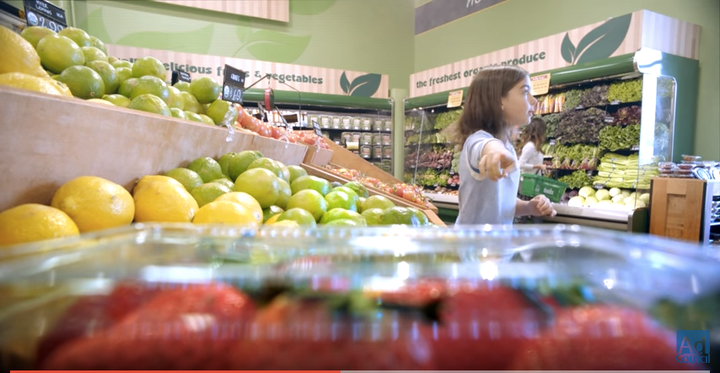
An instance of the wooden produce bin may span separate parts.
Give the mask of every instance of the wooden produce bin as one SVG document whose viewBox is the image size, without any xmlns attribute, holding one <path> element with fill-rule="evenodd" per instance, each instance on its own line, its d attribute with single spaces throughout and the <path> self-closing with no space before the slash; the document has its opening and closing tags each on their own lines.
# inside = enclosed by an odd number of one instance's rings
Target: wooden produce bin
<svg viewBox="0 0 720 373">
<path fill-rule="evenodd" d="M 374 165 L 343 147 L 331 141 L 328 141 L 329 148 L 332 152 L 331 164 L 343 168 L 354 169 L 370 177 L 375 178 L 384 183 L 391 184 L 402 183 L 404 182 L 396 178 L 391 174 L 375 166 Z"/>
<path fill-rule="evenodd" d="M 130 190 L 137 179 L 145 175 L 163 173 L 173 168 L 185 166 L 198 157 L 207 156 L 217 158 L 228 152 L 257 149 L 267 156 L 276 157 L 286 164 L 300 164 L 305 157 L 306 146 L 285 143 L 236 130 L 232 141 L 226 141 L 227 129 L 129 109 L 104 105 L 73 98 L 47 95 L 0 85 L 0 112 L 2 116 L 0 123 L 0 171 L 3 176 L 0 182 L 0 211 L 25 203 L 49 204 L 53 194 L 64 183 L 76 177 L 87 175 L 102 177 L 117 183 Z"/>
<path fill-rule="evenodd" d="M 396 206 L 417 208 L 425 214 L 430 222 L 440 226 L 446 226 L 444 222 L 437 216 L 437 210 L 429 209 L 409 201 L 387 193 L 374 187 L 365 185 L 370 195 L 381 195 L 391 200 Z M 352 181 L 341 176 L 316 166 L 303 163 L 301 166 L 307 171 L 309 175 L 320 177 L 332 182 L 346 183 Z"/>
<path fill-rule="evenodd" d="M 650 212 L 650 234 L 696 242 L 700 240 L 703 223 L 703 213 L 707 208 L 707 199 L 705 195 L 705 187 L 706 183 L 704 180 L 685 178 L 652 178 Z"/>
<path fill-rule="evenodd" d="M 320 148 L 316 146 L 312 145 L 313 146 L 307 146 L 307 151 L 304 158 L 303 163 L 316 165 L 323 166 L 329 164 L 334 154 L 332 150 Z"/>
</svg>

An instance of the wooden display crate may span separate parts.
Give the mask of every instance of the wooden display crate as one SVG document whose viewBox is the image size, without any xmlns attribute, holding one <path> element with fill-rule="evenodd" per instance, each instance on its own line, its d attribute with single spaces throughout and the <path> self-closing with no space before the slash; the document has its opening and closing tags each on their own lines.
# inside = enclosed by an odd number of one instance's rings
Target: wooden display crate
<svg viewBox="0 0 720 373">
<path fill-rule="evenodd" d="M 354 169 L 370 177 L 375 178 L 384 183 L 391 184 L 402 183 L 404 182 L 396 178 L 391 174 L 379 168 L 343 147 L 331 141 L 328 141 L 329 148 L 332 152 L 331 164 L 343 168 Z"/>
<path fill-rule="evenodd" d="M 703 213 L 706 209 L 705 180 L 685 178 L 653 178 L 651 189 L 650 218 L 650 234 L 698 242 L 700 238 L 703 222 Z"/>
<path fill-rule="evenodd" d="M 431 223 L 441 226 L 446 226 L 444 222 L 437 216 L 437 209 L 431 205 L 431 208 L 423 208 L 422 206 L 370 186 L 365 186 L 370 195 L 381 195 L 391 200 L 396 206 L 417 208 L 425 213 Z M 303 163 L 301 166 L 307 171 L 309 175 L 320 177 L 331 182 L 347 183 L 351 180 L 316 166 Z"/>
<path fill-rule="evenodd" d="M 303 163 L 316 165 L 323 166 L 329 164 L 334 154 L 332 150 L 320 148 L 313 145 L 308 147 Z"/>
<path fill-rule="evenodd" d="M 129 109 L 103 105 L 74 98 L 53 96 L 0 85 L 0 111 L 3 115 L 0 124 L 0 172 L 2 176 L 0 183 L 0 211 L 24 203 L 49 204 L 53 194 L 64 183 L 78 176 L 89 175 L 102 177 L 117 183 L 130 190 L 138 177 L 150 174 L 163 173 L 173 168 L 185 166 L 194 159 L 204 156 L 217 158 L 228 152 L 255 149 L 286 164 L 301 164 L 308 147 L 296 144 L 287 144 L 238 130 L 231 141 L 226 141 L 227 129 Z"/>
</svg>

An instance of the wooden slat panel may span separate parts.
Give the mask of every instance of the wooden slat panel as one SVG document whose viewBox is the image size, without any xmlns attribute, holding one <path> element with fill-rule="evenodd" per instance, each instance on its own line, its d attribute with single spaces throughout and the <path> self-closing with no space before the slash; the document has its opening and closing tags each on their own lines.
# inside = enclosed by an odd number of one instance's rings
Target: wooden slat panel
<svg viewBox="0 0 720 373">
<path fill-rule="evenodd" d="M 698 242 L 702 228 L 702 214 L 704 210 L 704 194 L 705 184 L 704 180 L 690 179 L 655 178 L 652 182 L 651 201 L 650 233 L 662 236 Z"/>
</svg>

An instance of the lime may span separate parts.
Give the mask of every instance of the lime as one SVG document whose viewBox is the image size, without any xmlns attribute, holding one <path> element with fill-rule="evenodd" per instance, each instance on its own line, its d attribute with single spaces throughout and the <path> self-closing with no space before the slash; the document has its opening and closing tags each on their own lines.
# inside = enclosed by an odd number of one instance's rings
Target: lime
<svg viewBox="0 0 720 373">
<path fill-rule="evenodd" d="M 137 78 L 130 78 L 121 82 L 118 88 L 117 94 L 118 93 L 128 98 L 130 98 L 131 94 L 133 88 L 139 84 L 139 79 Z"/>
<path fill-rule="evenodd" d="M 201 206 L 194 216 L 193 221 L 194 224 L 231 224 L 252 225 L 254 226 L 258 224 L 251 211 L 249 211 L 241 205 L 230 201 L 213 201 Z"/>
<path fill-rule="evenodd" d="M 356 203 L 357 210 L 358 212 L 362 212 L 362 205 L 365 201 L 367 199 L 363 197 L 359 197 Z"/>
<path fill-rule="evenodd" d="M 301 226 L 298 222 L 291 220 L 284 220 L 282 221 L 277 221 L 270 224 L 270 225 L 275 226 L 293 228 L 297 228 Z"/>
<path fill-rule="evenodd" d="M 231 181 L 225 178 L 221 178 L 213 180 L 212 179 L 211 183 L 218 183 L 223 185 L 231 189 L 234 187 L 234 182 Z"/>
<path fill-rule="evenodd" d="M 315 176 L 309 175 L 299 177 L 292 182 L 291 185 L 293 195 L 302 190 L 312 189 L 318 192 L 323 196 L 330 192 L 331 188 L 330 182 L 324 179 Z"/>
<path fill-rule="evenodd" d="M 358 196 L 358 197 L 362 197 L 365 198 L 369 197 L 369 194 L 365 186 L 361 183 L 357 181 L 353 181 L 346 183 L 344 186 L 354 190 Z"/>
<path fill-rule="evenodd" d="M 379 208 L 385 210 L 396 206 L 389 198 L 379 195 L 374 195 L 367 198 L 363 203 L 361 207 L 361 212 L 373 208 Z"/>
<path fill-rule="evenodd" d="M 131 78 L 132 78 L 132 72 L 131 68 L 125 67 L 120 67 L 115 69 L 118 80 L 118 84 L 122 84 L 125 81 Z"/>
<path fill-rule="evenodd" d="M 89 46 L 81 47 L 81 49 L 85 58 L 85 64 L 87 65 L 88 62 L 98 60 L 102 61 L 107 62 L 107 57 L 102 51 L 97 48 Z"/>
<path fill-rule="evenodd" d="M 173 117 L 181 119 L 185 119 L 187 120 L 188 118 L 184 111 L 180 109 L 176 108 L 170 108 L 171 114 Z"/>
<path fill-rule="evenodd" d="M 342 191 L 348 194 L 352 199 L 355 204 L 359 199 L 359 197 L 354 190 L 344 186 L 339 186 L 334 188 L 330 191 Z"/>
<path fill-rule="evenodd" d="M 263 223 L 269 220 L 271 217 L 278 216 L 284 212 L 284 211 L 286 211 L 278 206 L 274 205 L 269 207 L 262 210 L 263 214 Z"/>
<path fill-rule="evenodd" d="M 283 209 L 287 207 L 287 204 L 292 195 L 290 185 L 283 179 L 279 177 L 279 182 L 280 186 L 278 198 L 275 204 L 279 207 L 283 208 Z"/>
<path fill-rule="evenodd" d="M 211 118 L 204 114 L 197 114 L 201 119 L 203 123 L 211 126 L 215 126 L 215 124 Z"/>
<path fill-rule="evenodd" d="M 133 62 L 132 67 L 133 76 L 138 78 L 146 76 L 153 76 L 158 78 L 164 82 L 167 77 L 167 73 L 165 68 L 162 62 L 155 58 L 150 56 L 146 56 L 138 59 Z"/>
<path fill-rule="evenodd" d="M 79 47 L 92 46 L 92 42 L 88 33 L 81 29 L 72 27 L 68 27 L 58 32 L 58 35 L 66 37 L 74 41 Z"/>
<path fill-rule="evenodd" d="M 188 164 L 187 168 L 196 172 L 197 172 L 202 179 L 204 183 L 208 183 L 214 180 L 221 178 L 222 174 L 220 166 L 218 162 L 212 158 L 208 157 L 199 157 Z"/>
<path fill-rule="evenodd" d="M 218 125 L 222 123 L 226 115 L 229 113 L 228 123 L 232 125 L 236 120 L 238 115 L 238 111 L 236 107 L 230 102 L 219 99 L 216 99 L 208 108 L 206 114 L 208 116 Z"/>
<path fill-rule="evenodd" d="M 278 177 L 281 178 L 283 177 L 282 167 L 274 160 L 270 158 L 263 157 L 253 160 L 247 167 L 247 169 L 262 168 L 266 169 L 270 171 Z"/>
<path fill-rule="evenodd" d="M 288 182 L 291 183 L 296 179 L 302 176 L 306 176 L 307 175 L 307 171 L 303 168 L 299 166 L 295 165 L 288 165 L 287 168 L 290 174 Z"/>
<path fill-rule="evenodd" d="M 195 113 L 199 113 L 202 111 L 202 107 L 195 97 L 190 93 L 181 91 L 180 94 L 183 99 L 184 105 L 184 111 L 189 111 Z"/>
<path fill-rule="evenodd" d="M 37 45 L 42 38 L 48 35 L 56 35 L 56 32 L 44 27 L 38 26 L 32 26 L 24 28 L 20 35 L 26 40 L 36 49 Z"/>
<path fill-rule="evenodd" d="M 322 217 L 319 223 L 322 224 L 327 224 L 334 221 L 339 220 L 349 220 L 355 222 L 359 226 L 367 226 L 366 219 L 360 214 L 356 212 L 340 208 L 336 208 L 332 209 L 329 209 Z"/>
<path fill-rule="evenodd" d="M 361 215 L 365 218 L 367 225 L 370 226 L 381 225 L 381 217 L 383 213 L 383 210 L 379 208 L 372 208 L 367 210 L 363 211 Z"/>
<path fill-rule="evenodd" d="M 312 189 L 304 189 L 292 195 L 287 203 L 287 209 L 300 208 L 306 210 L 312 214 L 316 221 L 319 221 L 324 213 L 329 209 L 326 201 L 320 193 Z"/>
<path fill-rule="evenodd" d="M 293 208 L 286 211 L 279 215 L 276 221 L 284 221 L 289 220 L 297 222 L 301 226 L 309 226 L 316 227 L 316 221 L 313 215 L 309 212 L 301 208 Z"/>
<path fill-rule="evenodd" d="M 128 107 L 130 103 L 130 99 L 126 97 L 119 94 L 113 94 L 109 95 L 103 95 L 102 99 L 110 102 L 119 107 Z"/>
<path fill-rule="evenodd" d="M 190 92 L 190 83 L 182 81 L 179 81 L 173 85 L 176 88 L 182 92 Z"/>
<path fill-rule="evenodd" d="M 211 183 L 205 183 L 198 186 L 191 190 L 191 194 L 198 204 L 199 208 L 215 200 L 222 195 L 231 192 L 231 189 L 228 187 L 219 183 L 209 182 Z"/>
<path fill-rule="evenodd" d="M 204 120 L 200 116 L 200 115 L 193 112 L 188 111 L 184 111 L 187 120 L 188 120 L 205 124 Z"/>
<path fill-rule="evenodd" d="M 196 97 L 198 102 L 202 104 L 208 104 L 218 99 L 221 91 L 221 86 L 216 82 L 212 79 L 208 77 L 202 77 L 192 81 L 190 84 L 190 92 Z"/>
<path fill-rule="evenodd" d="M 119 84 L 115 68 L 107 62 L 99 60 L 93 60 L 95 61 L 86 62 L 86 66 L 98 73 L 104 82 L 105 94 L 113 94 L 118 90 Z"/>
<path fill-rule="evenodd" d="M 72 66 L 65 69 L 60 75 L 59 80 L 67 85 L 73 95 L 73 96 L 85 99 L 94 98 L 101 98 L 105 92 L 105 86 L 102 77 L 96 72 L 90 68 L 85 66 Z"/>
<path fill-rule="evenodd" d="M 151 94 L 143 94 L 132 99 L 128 107 L 129 108 L 162 115 L 167 116 L 171 116 L 170 110 L 167 106 L 163 100 L 158 97 Z"/>
<path fill-rule="evenodd" d="M 106 55 L 107 55 L 107 51 L 105 45 L 101 40 L 94 36 L 90 36 L 90 41 L 92 46 L 98 49 L 104 53 Z"/>
<path fill-rule="evenodd" d="M 72 66 L 80 66 L 85 64 L 85 58 L 83 52 L 74 41 L 66 37 L 59 35 L 48 35 L 39 41 L 36 49 L 42 64 L 46 69 L 54 73 L 60 74 L 66 69 Z"/>
<path fill-rule="evenodd" d="M 400 224 L 416 226 L 420 226 L 420 222 L 416 215 L 411 211 L 404 207 L 397 207 L 387 208 L 389 209 L 384 210 L 381 216 L 381 225 L 387 225 Z"/>
<path fill-rule="evenodd" d="M 145 94 L 152 94 L 160 98 L 166 103 L 169 95 L 169 90 L 166 83 L 162 80 L 154 76 L 145 76 L 138 78 L 138 84 L 132 88 L 130 98 L 134 98 L 140 95 Z"/>
<path fill-rule="evenodd" d="M 223 155 L 218 159 L 218 163 L 220 164 L 222 174 L 229 177 L 229 173 L 228 171 L 229 165 L 231 160 L 239 155 L 239 153 L 235 152 L 231 152 Z"/>
<path fill-rule="evenodd" d="M 366 227 L 366 225 L 365 224 L 361 224 L 354 220 L 348 219 L 337 219 L 329 222 L 323 225 L 330 226 L 334 226 L 353 227 Z"/>
<path fill-rule="evenodd" d="M 116 69 L 123 67 L 130 68 L 132 72 L 132 69 L 133 65 L 130 61 L 117 59 L 116 61 L 110 62 Z"/>
<path fill-rule="evenodd" d="M 194 171 L 187 168 L 176 168 L 167 172 L 165 175 L 174 179 L 180 182 L 185 188 L 189 193 L 195 188 L 203 184 L 202 178 Z"/>
<path fill-rule="evenodd" d="M 260 204 L 262 208 L 267 208 L 275 204 L 280 194 L 280 185 L 278 177 L 268 170 L 261 168 L 256 168 L 245 171 L 237 177 L 233 190 L 247 193 L 257 200 Z"/>
<path fill-rule="evenodd" d="M 179 90 L 176 88 L 168 85 L 168 98 L 166 102 L 171 109 L 176 108 L 184 111 L 184 99 L 181 95 Z"/>
<path fill-rule="evenodd" d="M 106 100 L 95 98 L 85 100 L 88 102 L 93 102 L 104 105 L 115 106 L 114 104 Z"/>
<path fill-rule="evenodd" d="M 339 208 L 355 212 L 357 211 L 356 200 L 357 196 L 353 195 L 352 196 L 344 191 L 338 190 L 333 190 L 324 197 L 326 201 L 328 206 L 328 210 Z"/>
<path fill-rule="evenodd" d="M 233 180 L 237 179 L 238 176 L 246 171 L 251 163 L 258 159 L 263 158 L 263 154 L 258 151 L 254 150 L 246 150 L 238 153 L 234 156 L 232 156 L 228 163 L 228 171 L 227 175 Z"/>
<path fill-rule="evenodd" d="M 334 188 L 342 186 L 342 183 L 336 181 L 332 181 L 334 182 L 331 182 L 331 187 Z"/>
<path fill-rule="evenodd" d="M 429 225 L 429 220 L 427 216 L 421 211 L 418 209 L 411 207 L 407 207 L 407 209 L 411 211 L 418 219 L 419 223 L 419 225 L 424 226 Z"/>
</svg>

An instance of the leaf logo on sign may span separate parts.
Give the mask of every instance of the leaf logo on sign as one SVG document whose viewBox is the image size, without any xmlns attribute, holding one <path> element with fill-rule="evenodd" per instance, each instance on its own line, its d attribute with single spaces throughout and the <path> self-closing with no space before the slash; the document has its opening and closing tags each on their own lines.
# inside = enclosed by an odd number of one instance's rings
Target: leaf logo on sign
<svg viewBox="0 0 720 373">
<path fill-rule="evenodd" d="M 622 43 L 627 35 L 632 17 L 632 13 L 622 16 L 613 18 L 592 30 L 581 39 L 576 46 L 571 41 L 567 32 L 561 44 L 561 56 L 567 62 L 574 65 L 596 60 L 610 57 Z"/>
<path fill-rule="evenodd" d="M 363 97 L 370 97 L 375 94 L 381 83 L 381 74 L 368 74 L 359 76 L 351 82 L 348 79 L 344 71 L 340 78 L 340 85 L 343 92 L 350 96 Z"/>
<path fill-rule="evenodd" d="M 304 53 L 310 41 L 311 36 L 297 36 L 281 32 L 269 30 L 258 30 L 254 32 L 252 28 L 241 26 L 237 26 L 237 35 L 241 45 L 235 53 L 236 57 L 241 50 L 245 49 L 255 58 L 260 60 L 284 63 L 292 63 Z"/>
</svg>

